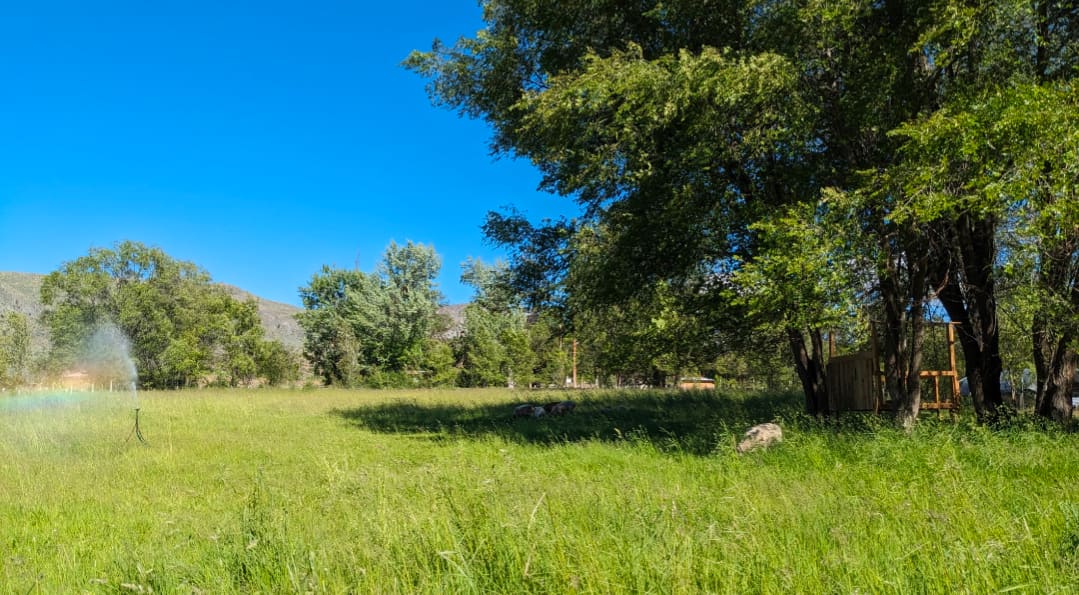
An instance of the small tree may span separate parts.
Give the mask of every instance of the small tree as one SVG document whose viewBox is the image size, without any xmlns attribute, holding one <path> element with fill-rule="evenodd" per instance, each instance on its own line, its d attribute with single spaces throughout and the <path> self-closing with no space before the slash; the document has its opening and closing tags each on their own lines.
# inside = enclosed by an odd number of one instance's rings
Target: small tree
<svg viewBox="0 0 1079 595">
<path fill-rule="evenodd" d="M 31 348 L 29 322 L 25 314 L 12 311 L 4 314 L 0 319 L 0 387 L 11 388 L 26 384 L 29 379 L 30 357 Z"/>
</svg>

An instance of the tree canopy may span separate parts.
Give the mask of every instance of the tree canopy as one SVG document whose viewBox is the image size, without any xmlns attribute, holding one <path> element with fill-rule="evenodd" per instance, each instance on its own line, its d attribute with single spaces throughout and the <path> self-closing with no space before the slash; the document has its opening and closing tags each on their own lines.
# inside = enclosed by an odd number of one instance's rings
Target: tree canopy
<svg viewBox="0 0 1079 595">
<path fill-rule="evenodd" d="M 231 297 L 224 288 L 213 283 L 208 273 L 191 263 L 173 259 L 158 248 L 124 240 L 113 248 L 93 248 L 88 254 L 65 263 L 45 278 L 40 291 L 45 309 L 43 318 L 49 332 L 52 346 L 48 365 L 55 373 L 83 365 L 91 336 L 104 325 L 116 325 L 128 341 L 140 384 L 146 387 L 184 387 L 208 382 L 235 385 L 249 382 L 258 377 L 279 382 L 296 376 L 297 364 L 281 344 L 265 340 L 254 301 L 240 302 Z"/>
<path fill-rule="evenodd" d="M 361 383 L 384 371 L 393 373 L 422 372 L 431 347 L 428 341 L 438 323 L 437 313 L 442 297 L 434 282 L 441 266 L 440 259 L 432 247 L 407 242 L 404 246 L 390 243 L 376 272 L 351 271 L 324 266 L 300 292 L 305 311 L 297 317 L 305 332 L 305 355 L 325 382 L 348 385 Z"/>
<path fill-rule="evenodd" d="M 583 209 L 578 221 L 531 228 L 516 215 L 489 217 L 487 232 L 494 241 L 514 246 L 519 286 L 542 289 L 540 296 L 564 295 L 580 311 L 667 296 L 660 288 L 696 288 L 673 293 L 693 303 L 703 293 L 742 303 L 757 315 L 753 328 L 784 330 L 812 413 L 827 404 L 821 334 L 841 316 L 867 312 L 881 336 L 887 392 L 904 426 L 912 423 L 921 405 L 920 370 L 928 304 L 936 299 L 961 327 L 961 343 L 979 417 L 993 421 L 1002 407 L 997 380 L 1001 370 L 997 307 L 1001 233 L 1022 234 L 1012 245 L 1033 247 L 1036 285 L 1067 313 L 1034 315 L 1041 410 L 1066 418 L 1060 385 L 1074 359 L 1075 333 L 1053 320 L 1076 320 L 1077 305 L 1068 297 L 1074 285 L 1073 199 L 1075 114 L 1069 99 L 1079 57 L 1079 10 L 1070 3 L 1049 1 L 960 3 L 943 0 L 834 3 L 811 1 L 751 2 L 541 2 L 534 0 L 487 0 L 482 3 L 486 27 L 475 36 L 412 54 L 405 64 L 428 79 L 433 101 L 490 123 L 494 151 L 530 159 L 543 174 L 542 188 L 573 198 Z"/>
</svg>

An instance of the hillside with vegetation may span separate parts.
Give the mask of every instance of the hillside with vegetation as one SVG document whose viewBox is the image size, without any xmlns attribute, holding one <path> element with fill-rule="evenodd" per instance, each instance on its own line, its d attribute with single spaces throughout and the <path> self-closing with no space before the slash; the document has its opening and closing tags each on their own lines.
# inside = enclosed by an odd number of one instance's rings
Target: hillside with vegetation
<svg viewBox="0 0 1079 595">
<path fill-rule="evenodd" d="M 234 299 L 240 301 L 255 300 L 258 305 L 258 314 L 267 338 L 278 341 L 291 350 L 298 352 L 302 349 L 303 339 L 303 332 L 296 319 L 296 315 L 301 312 L 301 308 L 285 303 L 264 299 L 241 288 L 225 284 L 222 285 Z"/>
<path fill-rule="evenodd" d="M 0 272 L 0 315 L 14 312 L 25 315 L 29 324 L 32 340 L 31 346 L 34 353 L 41 353 L 47 350 L 48 342 L 48 335 L 47 330 L 41 322 L 41 317 L 43 310 L 41 299 L 41 285 L 45 275 L 33 273 L 9 272 Z"/>
</svg>

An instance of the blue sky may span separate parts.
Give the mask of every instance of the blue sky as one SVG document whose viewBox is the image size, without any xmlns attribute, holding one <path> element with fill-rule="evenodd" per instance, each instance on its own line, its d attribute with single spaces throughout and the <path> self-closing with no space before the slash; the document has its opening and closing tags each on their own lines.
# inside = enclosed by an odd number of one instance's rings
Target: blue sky
<svg viewBox="0 0 1079 595">
<path fill-rule="evenodd" d="M 324 264 L 372 271 L 389 241 L 431 243 L 444 259 L 439 285 L 450 303 L 467 302 L 471 290 L 459 284 L 460 263 L 470 256 L 492 261 L 502 253 L 483 242 L 479 227 L 487 211 L 513 204 L 534 220 L 572 213 L 572 201 L 535 191 L 540 177 L 529 164 L 489 155 L 487 127 L 430 104 L 421 78 L 399 66 L 412 49 L 428 49 L 434 36 L 450 41 L 481 28 L 480 10 L 473 0 L 406 1 L 393 3 L 333 2 L 49 2 L 5 3 L 0 17 L 0 271 L 46 273 L 94 248 L 129 239 L 160 247 L 177 259 L 195 261 L 219 281 L 237 285 L 268 299 L 298 304 L 297 290 Z"/>
</svg>

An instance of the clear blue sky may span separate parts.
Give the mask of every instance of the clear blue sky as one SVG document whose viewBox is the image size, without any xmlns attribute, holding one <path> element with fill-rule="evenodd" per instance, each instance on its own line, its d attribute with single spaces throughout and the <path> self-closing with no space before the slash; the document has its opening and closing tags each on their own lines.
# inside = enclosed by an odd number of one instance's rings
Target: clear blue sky
<svg viewBox="0 0 1079 595">
<path fill-rule="evenodd" d="M 428 49 L 434 36 L 450 41 L 481 28 L 480 11 L 474 0 L 294 2 L 257 1 L 67 2 L 37 1 L 4 3 L 0 18 L 0 271 L 46 273 L 94 248 L 129 239 L 160 247 L 175 258 L 196 262 L 219 281 L 234 284 L 268 299 L 298 304 L 297 290 L 324 264 L 373 270 L 389 241 L 431 243 L 444 260 L 439 285 L 450 303 L 467 302 L 471 291 L 459 284 L 460 263 L 470 256 L 491 261 L 501 253 L 484 243 L 479 227 L 487 211 L 514 204 L 534 220 L 573 212 L 571 200 L 536 192 L 539 176 L 528 163 L 490 157 L 486 126 L 429 104 L 421 78 L 399 66 L 412 49 Z"/>
</svg>

